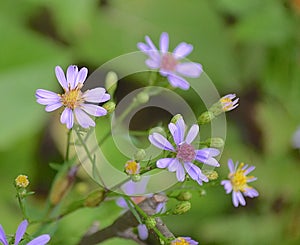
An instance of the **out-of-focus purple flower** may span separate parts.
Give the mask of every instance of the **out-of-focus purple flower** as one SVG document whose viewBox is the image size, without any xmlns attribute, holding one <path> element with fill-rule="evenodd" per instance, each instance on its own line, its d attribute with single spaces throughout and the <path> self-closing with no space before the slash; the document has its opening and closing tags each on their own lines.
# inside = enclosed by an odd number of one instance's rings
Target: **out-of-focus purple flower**
<svg viewBox="0 0 300 245">
<path fill-rule="evenodd" d="M 238 105 L 239 98 L 236 98 L 236 94 L 229 94 L 225 96 L 224 96 L 219 100 L 221 104 L 222 108 L 224 112 L 230 111 L 236 108 L 239 104 Z"/>
<path fill-rule="evenodd" d="M 199 77 L 202 72 L 202 65 L 197 63 L 191 62 L 181 62 L 181 60 L 191 53 L 193 49 L 193 46 L 184 42 L 180 43 L 174 50 L 173 53 L 168 52 L 169 46 L 169 37 L 167 32 L 163 32 L 160 37 L 160 49 L 159 51 L 147 35 L 145 38 L 146 43 L 138 43 L 137 47 L 143 52 L 148 55 L 148 59 L 146 60 L 146 64 L 149 68 L 154 69 L 158 69 L 161 75 L 167 77 L 170 84 L 174 87 L 178 87 L 186 91 L 190 86 L 188 82 L 180 76 L 184 76 L 194 78 Z"/>
<path fill-rule="evenodd" d="M 194 240 L 189 237 L 179 237 L 177 238 L 171 242 L 171 245 L 197 245 L 198 243 L 198 242 Z"/>
<path fill-rule="evenodd" d="M 14 245 L 18 245 L 22 239 L 26 231 L 28 225 L 28 221 L 26 220 L 25 220 L 21 222 L 17 229 L 15 236 L 15 240 Z M 44 235 L 39 236 L 28 243 L 26 244 L 29 245 L 43 245 L 47 244 L 50 239 L 50 237 L 48 234 L 44 234 Z M 2 226 L 0 224 L 0 242 L 4 244 L 4 245 L 8 245 L 9 244 L 6 238 L 6 236 Z"/>
<path fill-rule="evenodd" d="M 126 195 L 132 195 L 131 199 L 137 204 L 152 196 L 152 194 L 149 194 L 141 196 L 132 196 L 135 195 L 140 195 L 145 193 L 147 184 L 149 180 L 149 176 L 144 176 L 141 180 L 140 182 L 134 182 L 131 180 L 125 183 L 121 188 Z M 139 224 L 137 227 L 138 235 L 141 240 L 146 240 L 148 237 L 149 233 L 146 225 L 144 224 Z M 127 211 L 129 209 L 128 204 L 123 197 L 121 197 L 116 200 L 116 204 L 119 206 L 123 208 Z M 166 202 L 162 202 L 157 205 L 156 209 L 156 213 L 165 212 L 166 206 Z"/>
<path fill-rule="evenodd" d="M 208 182 L 208 178 L 202 172 L 199 167 L 192 163 L 195 160 L 211 166 L 218 167 L 220 166 L 218 162 L 214 157 L 219 154 L 219 150 L 212 148 L 204 148 L 197 151 L 192 144 L 192 143 L 197 136 L 199 131 L 199 126 L 195 124 L 192 126 L 185 137 L 186 126 L 183 118 L 179 118 L 176 123 L 177 124 L 171 123 L 168 126 L 171 133 L 174 141 L 177 147 L 175 147 L 162 135 L 158 133 L 154 133 L 149 135 L 149 139 L 152 144 L 157 147 L 164 150 L 170 151 L 175 154 L 175 157 L 159 159 L 156 163 L 158 168 L 167 168 L 171 172 L 176 172 L 176 176 L 179 182 L 184 182 L 186 173 L 194 180 L 198 182 L 198 184 L 202 185 L 202 181 Z"/>
<path fill-rule="evenodd" d="M 298 127 L 294 134 L 292 138 L 292 144 L 293 148 L 298 149 L 300 149 L 300 127 Z"/>
<path fill-rule="evenodd" d="M 229 175 L 228 176 L 229 180 L 223 180 L 221 183 L 224 187 L 226 191 L 227 195 L 228 194 L 232 192 L 232 200 L 234 207 L 238 207 L 240 203 L 243 206 L 247 205 L 245 200 L 243 196 L 253 198 L 258 196 L 259 194 L 257 190 L 252 187 L 250 187 L 247 183 L 255 181 L 257 178 L 253 176 L 247 176 L 250 172 L 254 170 L 256 168 L 253 166 L 249 166 L 249 167 L 243 163 L 238 164 L 240 163 L 236 162 L 235 166 L 231 158 L 228 161 L 228 167 L 230 171 Z"/>
<path fill-rule="evenodd" d="M 59 94 L 43 89 L 38 89 L 35 94 L 38 104 L 46 105 L 45 109 L 48 113 L 61 107 L 65 107 L 60 118 L 61 123 L 66 124 L 67 128 L 70 129 L 74 126 L 74 115 L 79 125 L 84 128 L 87 128 L 91 126 L 95 127 L 95 123 L 88 114 L 98 117 L 106 115 L 107 111 L 102 107 L 91 103 L 102 103 L 110 99 L 110 95 L 106 93 L 105 89 L 100 87 L 85 91 L 86 92 L 80 92 L 86 79 L 88 72 L 87 68 L 83 67 L 79 71 L 76 65 L 70 65 L 67 70 L 66 76 L 60 66 L 56 66 L 55 71 L 57 79 L 64 90 L 64 94 Z M 89 101 L 90 103 L 84 103 Z"/>
</svg>

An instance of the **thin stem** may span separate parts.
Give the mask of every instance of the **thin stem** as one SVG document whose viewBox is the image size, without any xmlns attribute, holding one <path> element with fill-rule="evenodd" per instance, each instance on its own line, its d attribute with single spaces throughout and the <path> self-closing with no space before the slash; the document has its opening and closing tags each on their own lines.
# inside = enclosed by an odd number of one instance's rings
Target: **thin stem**
<svg viewBox="0 0 300 245">
<path fill-rule="evenodd" d="M 67 144 L 65 158 L 66 162 L 69 161 L 69 157 L 70 147 L 70 142 L 71 136 L 72 128 L 68 131 L 67 138 Z"/>
<path fill-rule="evenodd" d="M 17 197 L 20 208 L 24 219 L 30 220 L 29 219 L 27 215 L 24 203 L 24 200 L 21 196 L 19 192 L 19 189 L 17 192 Z"/>
</svg>

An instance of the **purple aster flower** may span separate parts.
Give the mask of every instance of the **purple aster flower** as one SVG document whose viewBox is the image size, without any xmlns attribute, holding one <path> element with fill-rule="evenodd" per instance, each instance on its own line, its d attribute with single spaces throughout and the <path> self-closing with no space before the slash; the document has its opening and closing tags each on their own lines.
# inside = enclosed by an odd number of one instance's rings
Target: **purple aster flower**
<svg viewBox="0 0 300 245">
<path fill-rule="evenodd" d="M 66 76 L 60 66 L 56 66 L 55 71 L 57 79 L 64 90 L 64 94 L 59 94 L 43 89 L 38 89 L 35 95 L 39 104 L 46 105 L 45 111 L 50 112 L 62 107 L 66 108 L 62 112 L 60 119 L 61 123 L 66 124 L 67 128 L 70 129 L 74 126 L 74 115 L 79 125 L 86 129 L 90 126 L 95 126 L 95 122 L 87 115 L 97 116 L 97 117 L 106 115 L 107 111 L 102 107 L 91 103 L 102 103 L 110 99 L 110 95 L 106 93 L 105 89 L 100 87 L 82 92 L 81 89 L 86 79 L 88 72 L 87 68 L 83 67 L 79 71 L 76 65 L 70 65 L 67 70 Z M 89 101 L 90 103 L 84 103 Z"/>
<path fill-rule="evenodd" d="M 195 160 L 211 166 L 218 167 L 220 166 L 218 162 L 214 157 L 220 153 L 218 149 L 212 148 L 205 148 L 196 150 L 192 144 L 192 143 L 197 136 L 199 131 L 199 126 L 195 124 L 191 127 L 187 134 L 185 138 L 184 137 L 186 129 L 186 126 L 183 118 L 179 118 L 176 123 L 177 124 L 171 123 L 168 126 L 174 140 L 176 147 L 175 147 L 162 135 L 158 133 L 154 133 L 149 136 L 149 139 L 152 144 L 157 147 L 164 150 L 170 151 L 176 156 L 169 158 L 164 158 L 160 159 L 156 162 L 157 168 L 167 168 L 171 172 L 176 172 L 176 176 L 179 182 L 184 182 L 186 173 L 194 180 L 198 182 L 198 184 L 202 185 L 202 181 L 208 182 L 208 178 L 202 172 L 199 167 L 192 163 Z"/>
<path fill-rule="evenodd" d="M 194 240 L 189 237 L 179 237 L 177 238 L 171 242 L 171 245 L 197 245 L 198 243 L 198 242 Z"/>
<path fill-rule="evenodd" d="M 247 183 L 255 181 L 257 178 L 253 176 L 247 176 L 249 173 L 255 169 L 255 167 L 253 166 L 248 167 L 248 165 L 244 165 L 244 163 L 240 163 L 236 162 L 235 166 L 233 162 L 230 158 L 228 161 L 228 167 L 230 171 L 229 175 L 228 176 L 229 180 L 224 180 L 220 183 L 225 186 L 224 187 L 226 191 L 227 195 L 228 194 L 232 192 L 232 200 L 234 207 L 238 207 L 240 203 L 243 206 L 247 205 L 245 200 L 243 196 L 253 198 L 258 196 L 259 194 L 257 190 L 252 187 L 250 187 Z"/>
<path fill-rule="evenodd" d="M 193 46 L 184 42 L 180 43 L 174 50 L 173 53 L 168 52 L 169 44 L 169 37 L 167 32 L 163 32 L 160 37 L 160 50 L 157 49 L 149 37 L 147 35 L 145 38 L 146 43 L 138 43 L 137 47 L 149 57 L 146 61 L 147 66 L 152 69 L 158 69 L 161 75 L 167 77 L 168 80 L 173 87 L 178 87 L 186 91 L 190 86 L 188 82 L 180 76 L 184 76 L 194 78 L 199 77 L 203 70 L 201 64 L 196 63 L 192 62 L 180 62 L 180 60 L 184 58 L 192 52 Z"/>
<path fill-rule="evenodd" d="M 28 221 L 26 220 L 25 220 L 21 222 L 17 229 L 15 236 L 15 240 L 14 245 L 18 245 L 22 239 L 26 231 L 28 225 Z M 42 245 L 47 244 L 50 239 L 50 237 L 48 234 L 44 234 L 34 239 L 28 243 L 26 244 L 29 245 Z M 5 233 L 2 226 L 0 224 L 0 242 L 4 244 L 2 245 L 9 245 L 8 241 L 7 241 Z"/>
</svg>

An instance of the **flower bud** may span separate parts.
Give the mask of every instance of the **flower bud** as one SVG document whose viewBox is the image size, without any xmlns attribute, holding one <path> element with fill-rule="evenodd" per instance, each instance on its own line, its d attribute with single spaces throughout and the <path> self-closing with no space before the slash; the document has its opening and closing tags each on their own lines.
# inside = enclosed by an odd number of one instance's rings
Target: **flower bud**
<svg viewBox="0 0 300 245">
<path fill-rule="evenodd" d="M 127 161 L 124 168 L 125 168 L 125 172 L 130 175 L 136 175 L 140 173 L 140 164 L 137 162 L 133 160 L 128 160 L 130 161 Z"/>
<path fill-rule="evenodd" d="M 187 201 L 191 199 L 192 197 L 192 193 L 188 191 L 185 191 L 181 192 L 177 197 L 176 196 L 177 200 L 183 201 Z"/>
<path fill-rule="evenodd" d="M 152 217 L 148 217 L 145 221 L 145 225 L 146 225 L 148 229 L 152 229 L 156 227 L 156 222 L 155 218 Z"/>
<path fill-rule="evenodd" d="M 181 114 L 177 114 L 173 116 L 171 120 L 171 123 L 177 124 L 176 123 L 178 120 L 183 118 Z"/>
<path fill-rule="evenodd" d="M 198 118 L 198 123 L 201 125 L 206 124 L 210 122 L 211 122 L 212 118 L 213 120 L 215 116 L 214 115 L 211 111 L 206 111 L 202 113 Z"/>
<path fill-rule="evenodd" d="M 141 161 L 146 157 L 146 153 L 144 149 L 139 149 L 134 155 L 134 159 L 139 162 L 140 161 Z"/>
<path fill-rule="evenodd" d="M 102 189 L 98 189 L 89 194 L 86 198 L 84 202 L 84 206 L 89 207 L 95 207 L 97 206 L 104 200 L 105 196 L 105 191 Z"/>
<path fill-rule="evenodd" d="M 178 213 L 178 215 L 183 214 L 187 212 L 191 209 L 191 203 L 188 201 L 183 201 L 179 203 L 178 203 L 173 211 L 173 214 L 177 215 Z"/>
<path fill-rule="evenodd" d="M 111 71 L 107 73 L 105 80 L 105 87 L 107 91 L 111 96 L 112 97 L 113 97 L 118 84 L 118 78 L 116 73 L 112 71 Z"/>
<path fill-rule="evenodd" d="M 140 104 L 144 104 L 148 102 L 149 100 L 149 95 L 145 92 L 141 92 L 137 94 L 136 99 Z"/>
<path fill-rule="evenodd" d="M 216 171 L 212 170 L 213 171 L 203 171 L 203 174 L 210 180 L 216 180 L 218 177 L 218 173 Z"/>
<path fill-rule="evenodd" d="M 15 183 L 17 187 L 26 188 L 29 184 L 28 176 L 24 175 L 18 175 L 16 179 L 15 178 Z"/>
<path fill-rule="evenodd" d="M 224 140 L 222 138 L 218 137 L 213 137 L 215 138 L 210 138 L 208 139 L 204 142 L 208 147 L 221 148 L 224 146 Z"/>
<path fill-rule="evenodd" d="M 114 112 L 116 105 L 114 102 L 110 101 L 106 102 L 105 105 L 104 103 L 102 107 L 107 110 L 108 113 L 110 113 Z"/>
<path fill-rule="evenodd" d="M 141 175 L 139 174 L 132 174 L 134 175 L 130 175 L 132 181 L 135 182 L 139 182 L 141 179 Z"/>
<path fill-rule="evenodd" d="M 158 126 L 156 127 L 155 127 L 151 129 L 150 130 L 149 134 L 158 133 L 164 135 L 165 135 L 165 132 L 163 127 Z"/>
</svg>

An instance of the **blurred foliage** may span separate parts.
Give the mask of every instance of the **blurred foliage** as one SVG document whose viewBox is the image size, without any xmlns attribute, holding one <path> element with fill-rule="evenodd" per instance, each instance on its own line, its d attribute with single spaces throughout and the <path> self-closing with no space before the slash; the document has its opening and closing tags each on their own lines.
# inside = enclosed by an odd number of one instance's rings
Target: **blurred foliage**
<svg viewBox="0 0 300 245">
<path fill-rule="evenodd" d="M 31 212 L 42 212 L 45 195 L 50 187 L 50 180 L 54 173 L 47 163 L 62 160 L 65 129 L 58 122 L 56 113 L 48 114 L 35 101 L 34 93 L 37 88 L 60 90 L 54 75 L 55 64 L 64 67 L 70 64 L 86 65 L 91 71 L 113 57 L 137 50 L 136 44 L 149 34 L 156 44 L 162 30 L 169 32 L 172 48 L 182 41 L 193 44 L 194 51 L 189 58 L 201 63 L 221 94 L 236 92 L 240 98 L 240 107 L 229 115 L 226 146 L 221 161 L 220 175 L 225 177 L 227 173 L 227 159 L 231 158 L 256 166 L 255 175 L 259 177 L 255 185 L 261 196 L 255 200 L 248 200 L 248 207 L 234 209 L 229 198 L 219 185 L 208 189 L 205 197 L 194 195 L 191 212 L 179 217 L 169 217 L 164 220 L 176 234 L 190 236 L 205 244 L 300 244 L 300 187 L 299 183 L 300 165 L 300 154 L 291 148 L 291 138 L 300 122 L 299 104 L 300 92 L 300 2 L 296 0 L 220 0 L 206 1 L 192 0 L 185 2 L 177 0 L 154 1 L 90 0 L 66 1 L 12 0 L 1 0 L 0 17 L 0 55 L 1 112 L 0 145 L 1 198 L 0 205 L 0 222 L 8 233 L 13 233 L 20 219 L 12 182 L 19 173 L 27 174 L 31 180 L 31 189 L 37 192 L 35 199 L 30 198 Z M 51 244 L 74 245 L 79 238 L 96 219 L 102 227 L 111 224 L 121 211 L 110 201 L 96 210 L 85 209 L 72 214 L 58 223 Z M 116 238 L 104 244 L 134 244 Z M 124 162 L 123 157 L 111 156 L 115 161 Z M 83 173 L 78 180 L 89 182 Z M 109 149 L 113 141 L 104 146 Z"/>
</svg>

